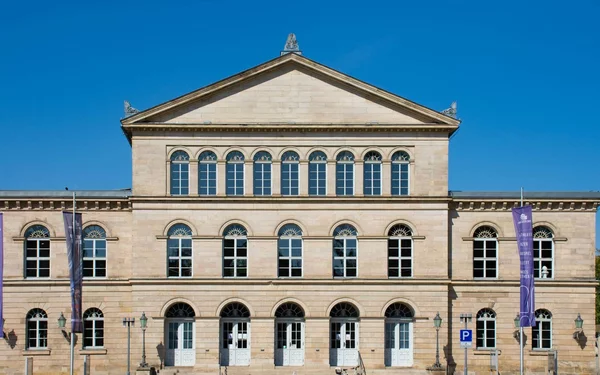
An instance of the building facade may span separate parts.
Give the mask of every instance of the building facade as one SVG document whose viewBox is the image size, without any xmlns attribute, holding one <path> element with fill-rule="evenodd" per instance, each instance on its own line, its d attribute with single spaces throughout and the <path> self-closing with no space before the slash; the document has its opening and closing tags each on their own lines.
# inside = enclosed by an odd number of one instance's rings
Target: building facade
<svg viewBox="0 0 600 375">
<path fill-rule="evenodd" d="M 467 354 L 471 373 L 489 373 L 492 354 L 497 353 L 502 374 L 519 373 L 519 347 L 514 320 L 519 308 L 519 258 L 510 208 L 520 205 L 518 193 L 448 192 L 448 138 L 459 128 L 459 121 L 343 74 L 292 52 L 193 92 L 141 112 L 128 108 L 130 114 L 120 122 L 132 149 L 132 190 L 77 192 L 77 210 L 83 214 L 83 334 L 76 335 L 75 366 L 79 374 L 86 356 L 94 374 L 124 373 L 127 362 L 127 331 L 122 318 L 149 317 L 144 341 L 147 362 L 164 374 L 290 374 L 334 373 L 335 369 L 362 366 L 371 374 L 426 374 L 436 359 L 436 314 L 442 319 L 439 335 L 439 359 L 450 370 L 463 371 L 463 351 L 459 345 L 460 314 L 472 313 L 473 347 Z M 57 374 L 69 372 L 69 332 L 57 327 L 59 315 L 70 318 L 69 276 L 62 211 L 72 209 L 71 192 L 1 191 L 0 208 L 4 216 L 4 344 L 0 346 L 0 373 L 21 374 L 27 358 L 33 358 L 33 374 Z M 525 329 L 524 363 L 528 373 L 545 373 L 556 350 L 561 373 L 590 374 L 595 372 L 594 325 L 595 294 L 594 267 L 595 217 L 600 193 L 527 193 L 524 202 L 533 205 L 537 327 Z M 131 332 L 131 367 L 136 368 L 142 356 L 142 333 L 137 321 Z M 574 320 L 579 314 L 584 321 L 583 331 L 576 330 Z"/>
</svg>

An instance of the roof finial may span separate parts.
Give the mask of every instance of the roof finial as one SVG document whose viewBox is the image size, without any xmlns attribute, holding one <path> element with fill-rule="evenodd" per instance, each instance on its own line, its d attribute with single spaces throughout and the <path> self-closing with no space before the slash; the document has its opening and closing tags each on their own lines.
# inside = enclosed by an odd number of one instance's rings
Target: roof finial
<svg viewBox="0 0 600 375">
<path fill-rule="evenodd" d="M 290 33 L 287 38 L 285 46 L 283 51 L 281 51 L 281 55 L 283 55 L 289 53 L 295 53 L 301 55 L 302 53 L 300 49 L 294 33 Z"/>
<path fill-rule="evenodd" d="M 443 114 L 456 119 L 457 117 L 457 102 L 455 101 L 454 100 L 451 104 L 450 108 L 446 109 L 440 112 Z"/>
<path fill-rule="evenodd" d="M 128 117 L 136 114 L 140 112 L 140 111 L 130 105 L 130 104 L 126 99 L 124 102 L 124 107 L 125 117 Z"/>
</svg>

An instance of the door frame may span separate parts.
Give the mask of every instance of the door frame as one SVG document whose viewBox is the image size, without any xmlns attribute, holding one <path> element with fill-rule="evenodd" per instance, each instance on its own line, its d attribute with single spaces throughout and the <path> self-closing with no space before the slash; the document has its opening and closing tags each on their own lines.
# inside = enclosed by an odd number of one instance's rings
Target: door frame
<svg viewBox="0 0 600 375">
<path fill-rule="evenodd" d="M 221 317 L 219 323 L 219 361 L 220 365 L 225 366 L 249 366 L 251 361 L 251 337 L 252 339 L 251 330 L 251 318 L 235 317 L 229 317 L 225 318 Z M 229 363 L 229 358 L 227 358 L 227 364 L 224 364 L 223 360 L 223 356 L 224 350 L 227 350 L 228 357 L 231 349 L 226 349 L 222 347 L 223 341 L 223 323 L 234 323 L 234 328 L 239 323 L 246 323 L 247 331 L 247 336 L 246 340 L 247 344 L 247 348 L 244 350 L 248 350 L 248 364 L 241 365 L 239 364 L 233 364 Z M 235 348 L 236 350 L 239 348 Z"/>
<path fill-rule="evenodd" d="M 386 367 L 412 367 L 414 364 L 414 319 L 410 318 L 386 318 L 384 321 L 384 359 Z M 392 360 L 393 356 L 391 352 L 393 350 L 399 351 L 404 349 L 399 349 L 391 348 L 389 349 L 385 347 L 387 338 L 386 336 L 387 332 L 387 325 L 392 323 L 395 327 L 401 323 L 405 323 L 409 324 L 409 346 L 411 363 L 404 365 L 401 364 L 397 365 L 393 364 Z M 400 344 L 400 331 L 398 331 L 398 338 L 394 337 L 394 342 L 399 348 Z M 396 333 L 396 327 L 394 329 L 394 336 Z M 388 350 L 390 350 L 389 359 L 388 358 Z"/>
<path fill-rule="evenodd" d="M 196 331 L 195 318 L 187 318 L 166 318 L 164 321 L 164 330 L 165 354 L 165 360 L 164 358 L 165 367 L 191 367 L 195 366 L 196 352 L 196 346 L 195 342 L 196 338 Z M 193 350 L 194 354 L 194 364 L 190 365 L 183 365 L 175 363 L 175 355 L 173 358 L 173 364 L 167 366 L 167 354 L 169 350 L 169 329 L 170 323 L 180 323 L 180 324 L 192 322 L 192 348 L 187 350 Z M 177 338 L 183 343 L 184 339 L 182 334 L 182 336 Z M 175 350 L 183 350 L 181 349 L 172 349 Z"/>
<path fill-rule="evenodd" d="M 342 364 L 338 363 L 339 353 L 336 356 L 336 364 L 332 364 L 332 350 L 338 350 L 342 349 L 346 350 L 345 343 L 345 338 L 339 342 L 343 344 L 344 348 L 331 348 L 331 331 L 333 323 L 341 323 L 340 330 L 341 331 L 343 326 L 344 334 L 345 334 L 345 327 L 346 323 L 355 323 L 354 331 L 355 329 L 355 348 L 351 349 L 357 351 L 357 357 L 360 349 L 360 318 L 349 318 L 331 317 L 329 320 L 329 334 L 328 332 L 329 342 L 328 344 L 329 348 L 329 361 L 331 366 L 341 366 L 345 367 L 350 365 L 346 364 Z M 357 360 L 357 365 L 359 361 L 357 358 Z"/>
<path fill-rule="evenodd" d="M 275 333 L 274 338 L 274 351 L 275 349 L 274 362 L 276 367 L 302 366 L 304 366 L 306 353 L 305 348 L 305 332 L 306 326 L 304 318 L 276 318 L 274 322 Z M 285 349 L 280 349 L 277 347 L 278 331 L 278 324 L 286 324 L 286 330 L 290 323 L 301 323 L 301 340 L 302 348 L 297 350 L 302 350 L 302 364 L 277 364 L 277 350 L 290 350 L 289 347 Z M 290 342 L 290 336 L 288 336 L 286 332 L 286 342 Z"/>
</svg>

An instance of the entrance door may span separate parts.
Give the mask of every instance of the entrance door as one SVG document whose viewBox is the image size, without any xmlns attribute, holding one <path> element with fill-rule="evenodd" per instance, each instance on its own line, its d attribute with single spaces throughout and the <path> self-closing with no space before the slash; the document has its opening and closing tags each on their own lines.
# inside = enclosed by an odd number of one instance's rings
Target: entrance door
<svg viewBox="0 0 600 375">
<path fill-rule="evenodd" d="M 249 345 L 250 339 L 250 322 L 246 320 L 245 321 L 233 320 L 222 320 L 222 330 L 221 365 L 226 366 L 248 366 L 250 363 L 250 349 Z"/>
<path fill-rule="evenodd" d="M 330 366 L 357 366 L 359 361 L 358 360 L 358 322 L 341 320 L 341 321 L 331 321 L 330 338 Z"/>
<path fill-rule="evenodd" d="M 276 325 L 276 337 L 275 366 L 302 366 L 304 363 L 304 321 L 287 321 L 278 319 Z"/>
<path fill-rule="evenodd" d="M 412 322 L 402 321 L 391 321 L 387 320 L 385 326 L 385 366 L 413 366 L 413 352 L 412 348 L 413 332 L 413 326 Z"/>
<path fill-rule="evenodd" d="M 195 362 L 194 333 L 194 321 L 167 321 L 167 348 L 165 362 L 165 366 L 194 366 Z"/>
</svg>

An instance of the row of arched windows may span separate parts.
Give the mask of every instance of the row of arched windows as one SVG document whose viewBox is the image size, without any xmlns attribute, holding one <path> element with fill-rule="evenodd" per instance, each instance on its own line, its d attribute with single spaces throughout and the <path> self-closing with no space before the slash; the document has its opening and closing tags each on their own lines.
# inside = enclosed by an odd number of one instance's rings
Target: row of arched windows
<svg viewBox="0 0 600 375">
<path fill-rule="evenodd" d="M 27 349 L 46 349 L 48 346 L 48 316 L 44 309 L 36 308 L 29 311 L 26 316 L 26 343 Z M 90 308 L 85 311 L 83 315 L 83 349 L 95 349 L 104 347 L 104 316 L 101 310 L 97 308 Z"/>
<path fill-rule="evenodd" d="M 492 349 L 496 348 L 496 312 L 488 308 L 484 308 L 477 313 L 476 322 L 476 347 L 479 349 Z M 535 311 L 536 324 L 532 329 L 532 349 L 552 349 L 552 314 L 547 309 L 539 309 Z"/>
<path fill-rule="evenodd" d="M 349 151 L 341 151 L 336 155 L 335 186 L 336 196 L 351 196 L 355 194 L 355 155 Z M 281 196 L 298 196 L 300 192 L 300 157 L 295 151 L 286 151 L 281 158 L 281 171 L 279 176 L 281 184 Z M 253 193 L 257 196 L 272 196 L 272 164 L 273 158 L 268 151 L 260 151 L 253 156 Z M 187 152 L 179 150 L 172 153 L 170 159 L 170 195 L 189 195 L 189 167 L 190 158 Z M 217 155 L 211 151 L 204 151 L 198 157 L 198 194 L 204 196 L 217 195 Z M 309 164 L 307 180 L 308 184 L 308 194 L 312 196 L 323 196 L 327 194 L 327 156 L 321 151 L 314 151 L 308 157 Z M 376 151 L 369 151 L 364 155 L 363 186 L 363 194 L 367 196 L 382 196 L 382 155 Z M 245 157 L 240 151 L 231 151 L 226 156 L 226 182 L 225 191 L 228 196 L 244 195 Z M 389 178 L 392 196 L 409 195 L 409 171 L 410 157 L 406 151 L 396 151 L 391 158 L 391 174 Z"/>
<path fill-rule="evenodd" d="M 473 277 L 477 279 L 498 278 L 498 232 L 492 226 L 484 225 L 479 227 L 474 231 L 473 248 Z M 550 279 L 554 277 L 554 234 L 552 230 L 546 226 L 537 226 L 533 228 L 533 248 L 534 270 L 534 278 L 541 279 Z"/>
</svg>

